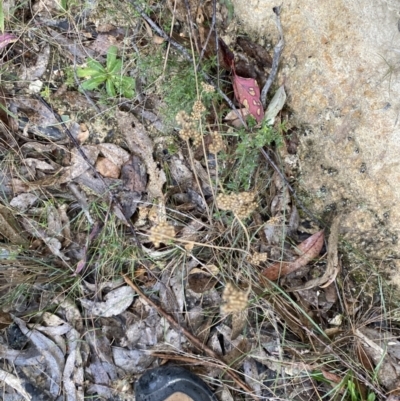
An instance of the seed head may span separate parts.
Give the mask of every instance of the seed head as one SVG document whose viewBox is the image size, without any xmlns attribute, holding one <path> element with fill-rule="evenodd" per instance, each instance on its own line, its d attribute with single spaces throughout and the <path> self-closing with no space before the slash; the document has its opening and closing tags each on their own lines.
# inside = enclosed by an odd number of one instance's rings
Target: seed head
<svg viewBox="0 0 400 401">
<path fill-rule="evenodd" d="M 243 311 L 247 307 L 248 303 L 248 298 L 249 292 L 245 292 L 240 290 L 235 287 L 230 283 L 227 283 L 222 295 L 223 302 L 224 302 L 221 306 L 221 314 L 237 313 Z"/>
<path fill-rule="evenodd" d="M 204 82 L 201 83 L 202 88 L 205 93 L 214 93 L 215 90 L 213 86 Z"/>
<path fill-rule="evenodd" d="M 149 239 L 153 242 L 155 247 L 157 248 L 159 247 L 161 242 L 166 242 L 166 241 L 175 237 L 175 232 L 174 227 L 167 222 L 168 221 L 165 221 L 161 222 L 157 225 L 151 228 L 150 231 Z"/>
<path fill-rule="evenodd" d="M 210 153 L 216 154 L 220 151 L 224 149 L 224 144 L 222 136 L 216 131 L 215 131 L 211 133 L 212 142 L 209 146 L 209 149 Z"/>
<path fill-rule="evenodd" d="M 216 202 L 219 209 L 223 210 L 227 210 L 235 212 L 239 219 L 243 219 L 249 216 L 257 207 L 257 203 L 254 199 L 256 195 L 254 192 L 243 192 L 236 194 L 234 193 L 229 195 L 225 194 L 219 194 L 216 199 Z"/>
<path fill-rule="evenodd" d="M 193 106 L 192 111 L 191 117 L 193 121 L 198 121 L 201 119 L 202 113 L 206 110 L 204 105 L 203 104 L 200 100 L 196 100 Z"/>
<path fill-rule="evenodd" d="M 254 252 L 251 256 L 250 254 L 247 259 L 248 259 L 249 263 L 256 265 L 258 265 L 263 262 L 266 262 L 269 254 L 265 253 Z"/>
</svg>

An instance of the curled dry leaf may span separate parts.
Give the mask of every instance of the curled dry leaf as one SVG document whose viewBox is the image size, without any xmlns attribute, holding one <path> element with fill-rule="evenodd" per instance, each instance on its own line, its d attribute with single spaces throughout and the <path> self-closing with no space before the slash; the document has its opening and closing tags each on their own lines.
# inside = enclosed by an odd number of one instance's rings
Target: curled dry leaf
<svg viewBox="0 0 400 401">
<path fill-rule="evenodd" d="M 318 286 L 322 288 L 326 288 L 335 281 L 336 277 L 340 270 L 340 265 L 338 255 L 338 242 L 339 230 L 340 216 L 336 216 L 331 226 L 331 230 L 330 235 L 328 241 L 327 262 L 327 266 L 326 270 L 322 276 L 311 280 L 307 282 L 304 286 L 294 288 L 290 289 L 295 291 L 302 290 L 307 290 Z"/>
<path fill-rule="evenodd" d="M 81 302 L 82 306 L 87 309 L 95 316 L 109 317 L 117 315 L 123 312 L 132 304 L 134 296 L 134 291 L 128 286 L 124 286 L 119 288 L 108 293 L 105 297 L 105 302 L 96 302 L 82 298 Z"/>
<path fill-rule="evenodd" d="M 283 107 L 286 101 L 286 95 L 283 84 L 277 91 L 269 104 L 265 113 L 265 120 L 271 125 L 273 125 L 276 117 Z"/>
<path fill-rule="evenodd" d="M 60 393 L 62 373 L 64 369 L 64 355 L 58 346 L 52 341 L 44 335 L 36 330 L 29 330 L 24 321 L 16 317 L 13 317 L 14 321 L 19 327 L 23 334 L 26 335 L 42 355 L 46 362 L 46 370 L 50 380 L 50 392 L 52 396 L 57 397 Z"/>
<path fill-rule="evenodd" d="M 324 241 L 324 231 L 322 230 L 314 234 L 298 245 L 298 249 L 301 254 L 295 261 L 291 262 L 278 262 L 267 268 L 263 270 L 261 274 L 268 279 L 272 281 L 277 280 L 281 277 L 293 272 L 305 266 L 312 260 L 316 258 L 319 254 L 322 248 Z"/>
<path fill-rule="evenodd" d="M 188 278 L 188 288 L 197 293 L 202 293 L 214 287 L 218 280 L 214 277 L 208 272 L 199 268 L 195 268 L 190 271 Z"/>
<path fill-rule="evenodd" d="M 153 157 L 153 143 L 145 128 L 136 117 L 129 113 L 118 111 L 116 116 L 118 120 L 119 127 L 126 140 L 129 149 L 131 153 L 141 158 L 146 167 L 148 178 L 147 190 L 149 198 L 153 201 L 157 199 L 159 206 L 159 211 L 160 215 L 166 215 L 164 201 L 164 197 L 162 189 L 166 181 L 166 177 L 164 171 L 158 166 Z"/>
<path fill-rule="evenodd" d="M 67 401 L 79 401 L 84 400 L 84 394 L 83 390 L 84 386 L 84 379 L 83 362 L 80 348 L 82 343 L 79 332 L 72 327 L 71 330 L 67 333 L 68 345 L 68 355 L 63 373 L 63 382 L 64 390 L 67 396 Z"/>
</svg>

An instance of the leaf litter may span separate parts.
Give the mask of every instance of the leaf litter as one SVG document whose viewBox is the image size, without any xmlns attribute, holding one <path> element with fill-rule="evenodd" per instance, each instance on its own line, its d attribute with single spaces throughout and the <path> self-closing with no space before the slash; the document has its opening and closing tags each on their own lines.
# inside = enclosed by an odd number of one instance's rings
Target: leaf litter
<svg viewBox="0 0 400 401">
<path fill-rule="evenodd" d="M 32 19 L 51 40 L 44 44 L 33 38 L 28 52 L 25 35 L 4 34 L 0 40 L 6 65 L 19 80 L 14 86 L 5 83 L 1 93 L 1 154 L 4 161 L 0 215 L 0 294 L 5 325 L 0 335 L 0 358 L 5 362 L 0 374 L 6 399 L 37 399 L 40 393 L 51 399 L 81 400 L 89 396 L 111 399 L 135 399 L 131 385 L 145 370 L 168 362 L 183 365 L 206 378 L 221 400 L 278 398 L 295 399 L 302 392 L 311 400 L 334 394 L 343 398 L 354 380 L 363 394 L 381 395 L 398 388 L 398 344 L 375 302 L 366 308 L 350 276 L 343 274 L 347 263 L 341 259 L 340 216 L 325 216 L 328 223 L 312 226 L 306 209 L 298 203 L 290 183 L 296 176 L 297 144 L 286 125 L 285 88 L 278 82 L 265 110 L 262 104 L 276 73 L 283 42 L 282 31 L 272 59 L 263 46 L 229 31 L 228 4 L 217 4 L 216 15 L 208 5 L 194 4 L 199 18 L 194 38 L 199 60 L 218 58 L 221 68 L 218 86 L 203 69 L 189 90 L 196 90 L 193 99 L 178 97 L 178 109 L 169 117 L 164 110 L 174 110 L 168 95 L 179 87 L 170 86 L 166 92 L 161 83 L 184 72 L 184 61 L 178 58 L 178 71 L 168 65 L 168 57 L 187 54 L 191 43 L 177 31 L 180 44 L 170 41 L 173 53 L 164 53 L 166 14 L 158 11 L 149 16 L 127 22 L 121 6 L 112 23 L 97 14 L 96 6 L 81 5 L 83 13 L 97 22 L 91 27 L 81 20 L 78 32 L 60 14 L 60 4 L 49 1 Z M 109 99 L 110 88 L 84 91 L 75 70 L 92 58 L 103 68 L 111 46 L 126 82 L 136 79 L 136 97 L 127 100 L 121 81 L 114 80 L 115 99 Z M 155 53 L 163 56 L 163 80 L 150 78 L 153 68 L 139 63 Z M 187 23 L 186 4 L 178 0 L 175 11 L 185 27 Z M 260 147 L 280 166 L 279 173 L 259 156 Z M 50 70 L 51 56 L 61 49 L 65 53 Z M 215 35 L 214 17 L 224 35 Z M 397 320 L 394 312 L 384 318 L 392 324 Z M 71 5 L 67 12 L 74 15 L 79 7 Z M 348 352 L 360 365 L 349 363 Z M 350 337 L 354 347 L 342 344 Z M 275 10 L 278 26 L 280 10 Z"/>
</svg>

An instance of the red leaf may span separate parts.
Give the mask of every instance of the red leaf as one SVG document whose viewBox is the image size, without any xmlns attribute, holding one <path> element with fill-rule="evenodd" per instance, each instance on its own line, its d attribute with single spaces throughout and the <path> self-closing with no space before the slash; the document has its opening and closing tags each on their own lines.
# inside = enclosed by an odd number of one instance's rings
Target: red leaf
<svg viewBox="0 0 400 401">
<path fill-rule="evenodd" d="M 258 85 L 256 80 L 252 78 L 244 78 L 234 74 L 233 77 L 233 86 L 236 99 L 245 107 L 248 109 L 250 114 L 259 122 L 263 119 L 264 115 L 263 107 L 260 101 L 260 89 Z"/>
<path fill-rule="evenodd" d="M 301 243 L 297 247 L 301 254 L 295 261 L 291 262 L 279 262 L 275 263 L 271 266 L 263 270 L 261 274 L 270 280 L 273 281 L 277 280 L 281 277 L 293 272 L 298 269 L 305 266 L 312 260 L 316 258 L 319 254 L 322 248 L 324 241 L 324 232 L 323 230 L 314 234 Z"/>
</svg>

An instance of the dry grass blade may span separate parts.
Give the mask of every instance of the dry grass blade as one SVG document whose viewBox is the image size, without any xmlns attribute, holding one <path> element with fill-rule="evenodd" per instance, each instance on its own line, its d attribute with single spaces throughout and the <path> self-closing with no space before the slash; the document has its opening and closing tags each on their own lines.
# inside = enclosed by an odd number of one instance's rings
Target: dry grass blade
<svg viewBox="0 0 400 401">
<path fill-rule="evenodd" d="M 321 230 L 310 237 L 301 243 L 298 247 L 299 251 L 302 252 L 301 256 L 292 262 L 278 262 L 267 268 L 262 271 L 262 275 L 268 279 L 272 281 L 278 280 L 279 278 L 295 271 L 302 267 L 306 266 L 309 262 L 318 256 L 322 248 L 324 241 L 324 232 L 325 231 Z"/>
<path fill-rule="evenodd" d="M 220 363 L 220 367 L 225 370 L 228 375 L 234 380 L 236 384 L 244 390 L 249 395 L 255 400 L 259 398 L 255 396 L 252 389 L 240 379 L 236 372 L 235 372 L 228 366 L 222 361 L 218 354 L 215 353 L 212 349 L 205 345 L 196 337 L 192 333 L 186 329 L 182 327 L 176 322 L 172 316 L 167 313 L 154 302 L 149 298 L 125 275 L 123 277 L 126 283 L 144 299 L 158 311 L 176 330 L 180 331 L 191 341 L 193 345 L 202 350 L 209 356 L 215 359 Z"/>
</svg>

